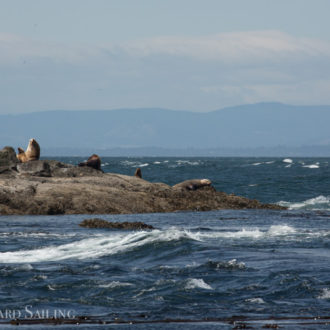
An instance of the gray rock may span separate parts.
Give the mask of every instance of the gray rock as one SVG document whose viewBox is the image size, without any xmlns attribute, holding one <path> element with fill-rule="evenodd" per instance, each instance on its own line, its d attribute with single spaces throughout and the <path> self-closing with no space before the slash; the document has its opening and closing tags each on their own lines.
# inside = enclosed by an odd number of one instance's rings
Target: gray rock
<svg viewBox="0 0 330 330">
<path fill-rule="evenodd" d="M 31 161 L 17 164 L 17 170 L 20 175 L 40 176 L 41 177 L 50 177 L 51 175 L 51 170 L 50 166 L 48 162 L 43 160 L 34 160 L 36 161 Z"/>
<path fill-rule="evenodd" d="M 15 168 L 18 162 L 18 160 L 16 156 L 15 150 L 11 147 L 6 146 L 1 150 L 0 151 L 0 173 L 1 173 L 8 170 L 13 169 Z"/>
<path fill-rule="evenodd" d="M 18 163 L 18 159 L 17 159 L 15 151 L 12 147 L 7 146 L 0 150 L 0 166 L 8 165 L 13 163 L 16 164 Z"/>
<path fill-rule="evenodd" d="M 232 195 L 217 191 L 211 186 L 203 186 L 196 190 L 178 189 L 173 188 L 163 183 L 152 183 L 137 177 L 104 172 L 88 167 L 79 167 L 52 160 L 40 160 L 18 163 L 14 149 L 7 147 L 0 151 L 0 215 L 7 214 L 105 214 L 140 213 L 170 212 L 183 211 L 205 211 L 223 209 L 239 209 L 258 208 L 271 209 L 286 209 L 277 205 L 263 204 L 258 201 Z"/>
</svg>

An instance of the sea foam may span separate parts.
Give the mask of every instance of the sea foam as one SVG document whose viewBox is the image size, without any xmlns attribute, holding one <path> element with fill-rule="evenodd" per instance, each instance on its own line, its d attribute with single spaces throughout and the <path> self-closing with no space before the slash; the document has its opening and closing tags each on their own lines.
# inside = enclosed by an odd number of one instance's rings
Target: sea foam
<svg viewBox="0 0 330 330">
<path fill-rule="evenodd" d="M 307 209 L 314 210 L 330 210 L 330 196 L 326 196 L 320 195 L 320 196 L 300 202 L 291 202 L 281 201 L 277 204 L 287 207 L 291 210 Z"/>
<path fill-rule="evenodd" d="M 193 279 L 189 279 L 186 284 L 185 289 L 196 289 L 196 288 L 208 290 L 213 290 L 213 288 L 202 279 L 198 279 L 192 278 Z"/>
<path fill-rule="evenodd" d="M 315 163 L 317 164 L 305 165 L 301 167 L 313 169 L 318 169 L 320 167 L 319 164 L 320 163 Z"/>
<path fill-rule="evenodd" d="M 321 294 L 316 298 L 321 299 L 330 299 L 330 289 L 326 288 L 322 289 Z"/>
<path fill-rule="evenodd" d="M 111 233 L 103 234 L 69 243 L 56 246 L 52 245 L 37 249 L 13 251 L 0 253 L 0 263 L 28 263 L 54 261 L 58 261 L 70 259 L 81 259 L 98 258 L 103 256 L 121 253 L 141 247 L 148 244 L 183 240 L 205 241 L 209 239 L 242 239 L 246 238 L 259 239 L 267 239 L 268 237 L 289 235 L 295 233 L 295 229 L 289 226 L 283 225 L 281 226 L 271 226 L 268 230 L 264 231 L 258 228 L 246 230 L 245 228 L 237 231 L 220 231 L 206 232 L 202 231 L 194 232 L 175 227 L 164 230 L 142 231 L 126 233 Z"/>
<path fill-rule="evenodd" d="M 121 234 L 106 234 L 91 238 L 84 239 L 70 243 L 57 246 L 49 246 L 37 249 L 14 251 L 0 253 L 0 263 L 29 263 L 38 262 L 57 261 L 69 259 L 84 259 L 101 257 L 106 255 L 110 255 L 140 247 L 144 245 L 159 242 L 174 241 L 182 239 L 189 239 L 196 240 L 200 239 L 188 231 L 171 228 L 169 230 L 163 231 L 158 230 L 150 231 L 140 231 L 127 234 L 119 233 Z"/>
</svg>

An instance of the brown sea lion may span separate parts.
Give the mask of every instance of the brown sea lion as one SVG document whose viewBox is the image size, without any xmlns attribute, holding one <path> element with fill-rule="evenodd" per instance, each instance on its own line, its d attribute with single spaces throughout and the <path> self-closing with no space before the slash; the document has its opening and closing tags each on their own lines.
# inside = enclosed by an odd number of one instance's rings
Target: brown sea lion
<svg viewBox="0 0 330 330">
<path fill-rule="evenodd" d="M 78 166 L 86 166 L 91 167 L 98 170 L 101 170 L 101 160 L 99 156 L 95 154 L 94 154 L 88 158 L 87 161 L 83 162 L 78 164 Z"/>
<path fill-rule="evenodd" d="M 139 178 L 142 178 L 142 172 L 140 168 L 138 167 L 136 170 L 134 175 Z"/>
<path fill-rule="evenodd" d="M 18 147 L 18 154 L 16 156 L 18 160 L 22 163 L 23 163 L 27 162 L 27 158 L 25 154 L 25 152 L 22 148 Z"/>
<path fill-rule="evenodd" d="M 23 163 L 26 162 L 34 160 L 39 160 L 40 156 L 40 147 L 37 141 L 33 138 L 29 140 L 29 143 L 27 148 L 25 152 L 22 148 L 18 147 L 18 152 L 17 157 L 19 161 Z"/>
<path fill-rule="evenodd" d="M 211 181 L 208 179 L 194 179 L 190 180 L 187 180 L 177 184 L 172 187 L 175 189 L 181 189 L 192 190 L 196 190 L 202 187 L 211 185 Z"/>
</svg>

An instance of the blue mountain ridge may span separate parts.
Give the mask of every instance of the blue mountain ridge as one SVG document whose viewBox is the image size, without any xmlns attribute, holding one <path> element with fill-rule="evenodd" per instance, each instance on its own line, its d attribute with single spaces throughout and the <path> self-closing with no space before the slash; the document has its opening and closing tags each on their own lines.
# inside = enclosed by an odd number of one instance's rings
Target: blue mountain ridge
<svg viewBox="0 0 330 330">
<path fill-rule="evenodd" d="M 170 110 L 157 108 L 136 109 L 98 110 L 71 111 L 59 110 L 10 115 L 0 115 L 0 140 L 2 146 L 8 145 L 26 147 L 29 138 L 35 137 L 44 148 L 85 148 L 89 149 L 134 148 L 150 147 L 176 149 L 192 148 L 196 149 L 211 148 L 267 148 L 280 146 L 291 147 L 298 147 L 306 145 L 330 145 L 330 106 L 295 106 L 278 103 L 259 103 L 226 108 L 210 112 L 199 113 L 195 112 Z"/>
</svg>

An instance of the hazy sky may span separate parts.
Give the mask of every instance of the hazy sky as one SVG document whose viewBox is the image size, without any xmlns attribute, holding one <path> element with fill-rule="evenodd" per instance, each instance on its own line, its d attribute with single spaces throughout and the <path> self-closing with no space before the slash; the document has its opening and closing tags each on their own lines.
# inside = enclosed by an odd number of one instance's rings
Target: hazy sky
<svg viewBox="0 0 330 330">
<path fill-rule="evenodd" d="M 0 114 L 60 109 L 108 109 L 134 107 L 158 107 L 197 111 L 208 111 L 239 104 L 273 101 L 294 104 L 330 104 L 330 0 L 115 0 L 0 0 Z"/>
</svg>

